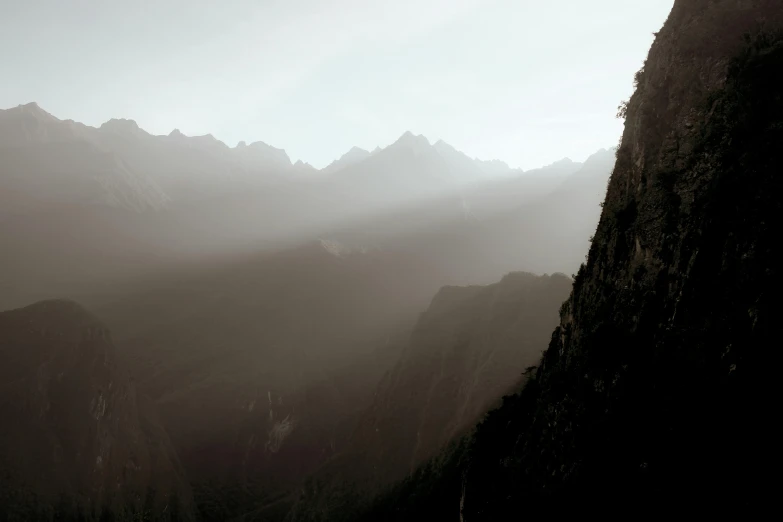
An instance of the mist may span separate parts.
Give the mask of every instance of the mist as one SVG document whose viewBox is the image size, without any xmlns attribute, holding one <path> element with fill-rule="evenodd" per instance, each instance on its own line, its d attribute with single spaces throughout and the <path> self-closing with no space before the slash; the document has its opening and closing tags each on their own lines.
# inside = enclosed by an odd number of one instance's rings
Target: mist
<svg viewBox="0 0 783 522">
<path fill-rule="evenodd" d="M 774 270 L 701 261 L 735 239 L 762 233 L 733 216 L 728 191 L 740 198 L 769 183 L 763 152 L 779 127 L 757 107 L 752 92 L 774 108 L 777 100 L 760 85 L 774 76 L 775 38 L 761 35 L 746 53 L 737 41 L 701 48 L 688 24 L 754 35 L 756 17 L 776 24 L 780 15 L 764 3 L 657 1 L 494 1 L 301 2 L 28 2 L 0 7 L 0 129 L 0 445 L 0 510 L 33 521 L 146 515 L 151 520 L 374 520 L 371 510 L 421 515 L 433 501 L 481 517 L 508 507 L 484 482 L 511 498 L 549 498 L 542 485 L 585 485 L 576 468 L 604 477 L 592 467 L 606 452 L 615 482 L 679 442 L 651 443 L 630 405 L 637 401 L 667 420 L 678 392 L 691 401 L 720 380 L 703 376 L 720 365 L 721 380 L 738 370 L 731 343 L 720 356 L 676 352 L 747 332 L 762 336 L 757 303 L 731 285 Z M 686 433 L 714 433 L 709 408 L 703 426 L 679 416 Z M 624 382 L 626 368 L 650 389 L 672 392 L 661 399 Z M 766 237 L 735 247 L 756 264 Z M 604 446 L 613 438 L 641 442 L 618 457 Z M 726 332 L 705 295 L 724 302 Z M 748 165 L 748 186 L 725 181 Z M 668 374 L 661 353 L 689 369 Z M 721 281 L 722 295 L 705 283 L 710 274 Z M 712 151 L 717 168 L 692 151 Z M 465 501 L 465 487 L 489 502 Z M 639 349 L 615 354 L 612 345 Z"/>
</svg>

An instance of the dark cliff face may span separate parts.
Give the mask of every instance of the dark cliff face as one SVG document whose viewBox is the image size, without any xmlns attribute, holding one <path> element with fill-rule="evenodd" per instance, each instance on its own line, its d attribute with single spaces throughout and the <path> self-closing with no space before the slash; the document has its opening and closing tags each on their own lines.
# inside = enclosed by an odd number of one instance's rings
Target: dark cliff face
<svg viewBox="0 0 783 522">
<path fill-rule="evenodd" d="M 628 106 L 625 132 L 587 264 L 577 274 L 572 295 L 561 310 L 561 321 L 533 378 L 480 425 L 466 448 L 435 459 L 379 501 L 369 520 L 459 516 L 464 520 L 503 520 L 511 514 L 623 512 L 636 515 L 657 511 L 744 512 L 770 506 L 775 498 L 766 470 L 773 460 L 773 351 L 780 338 L 781 257 L 775 246 L 782 231 L 778 150 L 783 146 L 783 5 L 773 0 L 679 0 L 656 40 Z"/>
<path fill-rule="evenodd" d="M 15 520 L 47 520 L 56 515 L 59 520 L 96 520 L 100 517 L 143 516 L 145 520 L 192 520 L 193 516 L 191 493 L 167 437 L 147 404 L 137 395 L 133 384 L 116 360 L 109 332 L 100 322 L 75 303 L 67 301 L 45 301 L 21 309 L 0 313 L 0 474 L 0 512 Z"/>
</svg>

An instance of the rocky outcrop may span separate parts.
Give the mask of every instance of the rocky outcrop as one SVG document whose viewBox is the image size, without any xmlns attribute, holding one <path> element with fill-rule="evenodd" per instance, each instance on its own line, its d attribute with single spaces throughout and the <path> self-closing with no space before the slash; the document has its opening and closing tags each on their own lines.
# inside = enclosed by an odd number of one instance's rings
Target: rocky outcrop
<svg viewBox="0 0 783 522">
<path fill-rule="evenodd" d="M 0 508 L 0 512 L 9 515 L 11 520 L 87 520 L 106 520 L 135 515 L 145 520 L 194 520 L 192 497 L 187 481 L 166 435 L 150 406 L 137 394 L 134 385 L 117 361 L 109 332 L 101 323 L 77 304 L 69 301 L 44 301 L 21 309 L 0 313 Z"/>
</svg>

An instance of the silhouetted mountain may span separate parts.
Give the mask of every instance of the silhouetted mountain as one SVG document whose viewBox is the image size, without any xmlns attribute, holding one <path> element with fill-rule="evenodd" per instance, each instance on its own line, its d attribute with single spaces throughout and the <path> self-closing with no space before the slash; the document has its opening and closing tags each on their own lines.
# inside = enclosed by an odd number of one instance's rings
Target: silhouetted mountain
<svg viewBox="0 0 783 522">
<path fill-rule="evenodd" d="M 372 404 L 363 414 L 344 451 L 324 466 L 306 486 L 294 512 L 296 520 L 330 520 L 355 510 L 374 493 L 394 481 L 401 479 L 473 425 L 493 403 L 519 383 L 523 369 L 537 361 L 557 321 L 557 310 L 571 289 L 571 280 L 563 275 L 540 276 L 524 273 L 511 273 L 492 286 L 444 287 L 435 296 L 426 312 L 421 316 L 395 366 L 383 378 L 376 389 Z"/>
<path fill-rule="evenodd" d="M 510 396 L 478 426 L 476 433 L 423 466 L 381 498 L 363 520 L 431 520 L 452 516 L 467 521 L 536 517 L 691 513 L 752 518 L 777 507 L 775 484 L 767 470 L 777 460 L 774 422 L 776 370 L 773 352 L 780 335 L 781 255 L 776 247 L 782 225 L 779 198 L 778 151 L 783 144 L 783 106 L 778 87 L 783 79 L 783 10 L 776 0 L 678 0 L 656 39 L 628 105 L 626 127 L 587 263 L 580 268 L 557 327 L 536 371 L 516 395 Z"/>
<path fill-rule="evenodd" d="M 191 491 L 168 437 L 145 399 L 137 395 L 135 386 L 117 360 L 108 330 L 80 306 L 70 301 L 45 301 L 21 309 L 0 313 L 0 416 L 3 426 L 0 430 L 0 512 L 10 520 L 73 520 L 97 520 L 107 516 L 140 516 L 147 520 L 194 520 Z"/>
</svg>

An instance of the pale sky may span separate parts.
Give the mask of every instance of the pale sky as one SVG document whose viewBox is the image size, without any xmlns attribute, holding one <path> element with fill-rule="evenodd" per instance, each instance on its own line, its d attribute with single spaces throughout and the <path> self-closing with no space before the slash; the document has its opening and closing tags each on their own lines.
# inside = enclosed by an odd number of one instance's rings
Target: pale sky
<svg viewBox="0 0 783 522">
<path fill-rule="evenodd" d="M 32 101 L 61 119 L 72 119 L 96 126 L 113 117 L 133 118 L 145 131 L 165 135 L 176 127 L 189 136 L 210 133 L 233 147 L 239 141 L 261 141 L 286 150 L 293 160 L 301 159 L 321 168 L 355 145 L 367 149 L 390 144 L 406 130 L 448 142 L 473 157 L 504 160 L 514 167 L 535 168 L 567 156 L 580 161 L 597 149 L 616 145 L 623 123 L 615 118 L 617 104 L 631 95 L 633 74 L 640 68 L 657 31 L 671 10 L 672 0 L 81 0 L 0 0 L 0 109 Z"/>
</svg>

